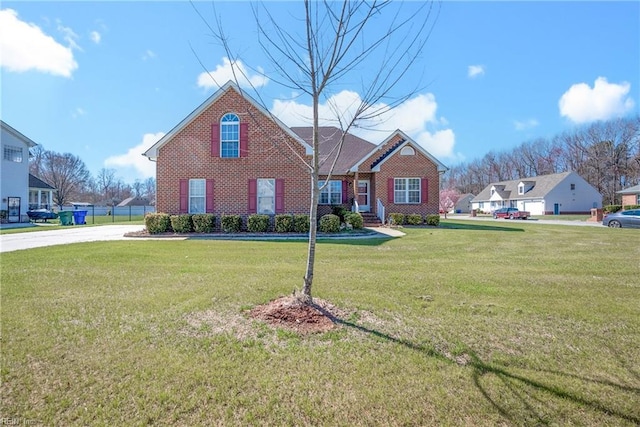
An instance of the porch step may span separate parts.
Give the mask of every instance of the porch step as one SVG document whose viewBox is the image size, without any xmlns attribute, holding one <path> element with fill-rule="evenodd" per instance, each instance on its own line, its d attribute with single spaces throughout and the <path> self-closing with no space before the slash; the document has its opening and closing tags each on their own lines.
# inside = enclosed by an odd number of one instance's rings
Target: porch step
<svg viewBox="0 0 640 427">
<path fill-rule="evenodd" d="M 381 221 L 375 214 L 366 212 L 365 213 L 361 213 L 365 227 L 377 227 L 382 225 Z"/>
</svg>

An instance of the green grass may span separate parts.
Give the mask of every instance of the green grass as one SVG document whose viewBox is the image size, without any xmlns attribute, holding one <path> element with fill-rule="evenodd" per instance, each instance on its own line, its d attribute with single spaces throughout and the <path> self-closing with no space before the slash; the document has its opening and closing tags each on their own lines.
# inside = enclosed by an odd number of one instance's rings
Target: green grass
<svg viewBox="0 0 640 427">
<path fill-rule="evenodd" d="M 476 223 L 444 219 L 440 228 L 404 228 L 408 236 L 392 240 L 325 240 L 318 245 L 314 293 L 345 311 L 341 328 L 322 335 L 300 336 L 248 319 L 242 311 L 294 290 L 301 285 L 306 255 L 306 243 L 201 240 L 100 242 L 2 253 L 2 389 L 0 416 L 36 420 L 48 425 L 143 424 L 212 425 L 637 425 L 640 421 L 640 261 L 637 230 L 539 225 L 524 222 Z"/>
</svg>

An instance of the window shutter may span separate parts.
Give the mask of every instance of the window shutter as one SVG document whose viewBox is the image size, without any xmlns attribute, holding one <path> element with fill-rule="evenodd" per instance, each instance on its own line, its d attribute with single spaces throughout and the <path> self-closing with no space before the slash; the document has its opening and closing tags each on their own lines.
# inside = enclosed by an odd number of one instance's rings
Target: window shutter
<svg viewBox="0 0 640 427">
<path fill-rule="evenodd" d="M 275 213 L 284 213 L 284 179 L 276 179 L 275 184 Z"/>
<path fill-rule="evenodd" d="M 348 183 L 345 179 L 343 182 L 342 180 L 342 204 L 347 204 L 348 202 Z"/>
<path fill-rule="evenodd" d="M 217 122 L 211 125 L 211 157 L 220 157 L 220 126 Z"/>
<path fill-rule="evenodd" d="M 394 203 L 395 203 L 394 196 L 394 178 L 388 178 L 388 189 L 387 187 L 388 193 L 388 198 L 387 202 L 391 204 Z"/>
<path fill-rule="evenodd" d="M 188 179 L 179 179 L 179 213 L 183 214 L 188 212 Z"/>
<path fill-rule="evenodd" d="M 248 153 L 248 123 L 241 123 L 240 126 L 240 146 L 239 157 L 246 157 Z"/>
<path fill-rule="evenodd" d="M 248 184 L 248 214 L 257 213 L 257 179 L 249 179 Z"/>
<path fill-rule="evenodd" d="M 421 181 L 421 202 L 423 203 L 427 203 L 428 201 L 428 181 L 426 178 L 422 178 Z"/>
<path fill-rule="evenodd" d="M 214 212 L 214 180 L 210 179 L 206 179 L 206 197 L 205 212 L 210 213 Z"/>
</svg>

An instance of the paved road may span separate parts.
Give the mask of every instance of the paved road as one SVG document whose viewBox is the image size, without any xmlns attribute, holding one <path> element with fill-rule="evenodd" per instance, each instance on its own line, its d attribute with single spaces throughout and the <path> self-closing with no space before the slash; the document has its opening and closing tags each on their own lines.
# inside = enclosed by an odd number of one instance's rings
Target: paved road
<svg viewBox="0 0 640 427">
<path fill-rule="evenodd" d="M 501 222 L 511 223 L 512 222 L 519 222 L 539 224 L 556 225 L 585 226 L 590 226 L 603 227 L 602 222 L 592 222 L 573 220 L 560 220 L 546 219 L 542 220 L 534 219 L 529 219 L 525 221 L 521 220 L 494 219 L 486 216 L 476 217 L 471 217 L 468 215 L 453 214 L 455 215 L 448 214 L 447 217 L 449 219 L 478 221 Z"/>
<path fill-rule="evenodd" d="M 126 239 L 123 234 L 130 232 L 138 231 L 143 229 L 144 225 L 102 225 L 104 226 L 84 227 L 76 227 L 67 229 L 63 229 L 36 231 L 24 233 L 6 234 L 0 235 L 0 252 L 7 252 L 47 246 L 75 243 L 99 241 L 120 240 Z"/>
</svg>

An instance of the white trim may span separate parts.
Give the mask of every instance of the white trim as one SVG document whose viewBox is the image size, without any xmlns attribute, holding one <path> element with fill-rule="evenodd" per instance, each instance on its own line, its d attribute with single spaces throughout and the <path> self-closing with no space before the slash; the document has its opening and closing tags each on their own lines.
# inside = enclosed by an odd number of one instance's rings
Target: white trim
<svg viewBox="0 0 640 427">
<path fill-rule="evenodd" d="M 394 177 L 394 197 L 393 204 L 404 205 L 416 205 L 422 203 L 422 182 L 420 177 Z M 406 202 L 398 202 L 396 199 L 396 190 L 395 186 L 396 180 L 404 180 L 406 184 L 406 190 L 403 190 L 406 196 Z M 409 189 L 409 180 L 413 179 L 418 181 L 418 188 L 419 202 L 410 202 L 409 197 L 410 191 L 416 191 Z"/>
</svg>

